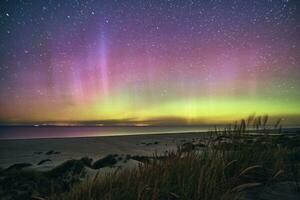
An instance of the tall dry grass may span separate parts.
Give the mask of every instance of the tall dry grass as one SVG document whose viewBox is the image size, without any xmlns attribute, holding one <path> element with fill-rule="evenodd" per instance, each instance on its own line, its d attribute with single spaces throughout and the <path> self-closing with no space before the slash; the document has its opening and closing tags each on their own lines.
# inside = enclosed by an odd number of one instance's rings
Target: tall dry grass
<svg viewBox="0 0 300 200">
<path fill-rule="evenodd" d="M 205 141 L 206 148 L 199 150 L 186 149 L 180 146 L 176 152 L 168 153 L 164 159 L 154 159 L 150 162 L 140 164 L 137 168 L 120 170 L 113 173 L 97 176 L 92 180 L 87 180 L 74 187 L 68 192 L 62 195 L 54 195 L 52 199 L 83 200 L 132 200 L 144 200 L 175 199 L 188 200 L 199 199 L 203 200 L 238 199 L 244 190 L 251 188 L 269 184 L 275 181 L 287 178 L 286 167 L 286 158 L 288 153 L 288 149 L 277 144 L 271 133 L 279 133 L 279 124 L 275 124 L 274 128 L 267 128 L 268 116 L 259 117 L 251 116 L 247 119 L 221 130 L 215 130 L 211 132 L 211 137 Z M 260 136 L 251 136 L 248 133 L 254 130 L 261 132 Z"/>
</svg>

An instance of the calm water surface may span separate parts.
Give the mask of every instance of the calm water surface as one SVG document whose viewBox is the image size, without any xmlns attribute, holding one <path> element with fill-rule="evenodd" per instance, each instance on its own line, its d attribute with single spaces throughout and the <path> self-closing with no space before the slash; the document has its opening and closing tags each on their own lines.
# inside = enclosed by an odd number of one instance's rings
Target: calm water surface
<svg viewBox="0 0 300 200">
<path fill-rule="evenodd" d="M 196 132 L 206 132 L 214 128 L 211 126 L 197 126 L 189 127 L 184 127 L 0 127 L 0 139 L 14 139 L 37 138 L 49 138 L 72 137 L 79 137 L 102 136 L 127 135 L 153 134 L 168 133 Z"/>
<path fill-rule="evenodd" d="M 104 136 L 127 135 L 136 135 L 151 134 L 174 133 L 197 132 L 206 132 L 210 130 L 214 130 L 214 126 L 175 126 L 165 127 L 167 126 L 159 127 L 27 127 L 0 127 L 0 139 L 17 139 L 40 138 L 53 138 L 76 137 Z M 298 126 L 291 127 L 287 127 L 282 130 L 285 132 L 295 132 L 299 133 L 300 127 Z M 222 128 L 220 125 L 218 128 Z"/>
</svg>

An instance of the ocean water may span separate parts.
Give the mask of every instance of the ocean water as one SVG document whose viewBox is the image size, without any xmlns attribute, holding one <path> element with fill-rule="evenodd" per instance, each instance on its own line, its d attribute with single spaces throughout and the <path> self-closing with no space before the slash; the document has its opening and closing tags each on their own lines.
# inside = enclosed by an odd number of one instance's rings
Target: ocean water
<svg viewBox="0 0 300 200">
<path fill-rule="evenodd" d="M 106 136 L 129 135 L 157 134 L 168 133 L 198 132 L 206 132 L 215 128 L 212 126 L 174 126 L 166 127 L 168 126 L 156 127 L 103 127 L 50 127 L 42 127 L 24 126 L 14 127 L 4 126 L 0 128 L 0 139 L 18 139 L 41 138 L 54 138 L 77 137 L 85 137 Z"/>
<path fill-rule="evenodd" d="M 19 127 L 2 126 L 0 129 L 0 139 L 19 139 L 42 138 L 55 138 L 78 137 L 84 137 L 107 136 L 132 135 L 154 134 L 175 133 L 207 132 L 216 128 L 213 126 L 173 126 L 139 127 L 90 127 L 57 127 L 53 126 L 49 127 L 42 126 L 38 127 L 30 126 L 17 126 Z M 285 127 L 283 130 L 284 133 L 300 133 L 300 126 L 294 126 L 292 127 Z M 218 128 L 222 129 L 222 126 L 218 126 Z"/>
</svg>

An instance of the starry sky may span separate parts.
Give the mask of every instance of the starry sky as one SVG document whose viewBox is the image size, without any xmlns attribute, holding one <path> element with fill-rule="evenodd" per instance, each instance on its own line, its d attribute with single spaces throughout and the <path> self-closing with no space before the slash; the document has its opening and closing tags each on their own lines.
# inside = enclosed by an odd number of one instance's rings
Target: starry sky
<svg viewBox="0 0 300 200">
<path fill-rule="evenodd" d="M 1 124 L 12 123 L 46 122 L 59 123 L 107 123 L 116 125 L 132 123 L 141 124 L 206 124 L 221 123 L 241 118 L 253 113 L 260 114 L 267 114 L 271 117 L 284 117 L 285 123 L 300 124 L 300 2 L 296 0 L 138 0 L 45 0 L 41 1 L 27 0 L 1 0 L 0 5 L 0 118 Z"/>
</svg>

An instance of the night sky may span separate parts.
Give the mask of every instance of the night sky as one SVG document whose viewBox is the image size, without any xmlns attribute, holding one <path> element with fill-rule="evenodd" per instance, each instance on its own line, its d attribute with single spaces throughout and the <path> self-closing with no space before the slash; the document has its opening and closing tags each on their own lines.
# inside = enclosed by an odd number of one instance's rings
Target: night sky
<svg viewBox="0 0 300 200">
<path fill-rule="evenodd" d="M 0 0 L 0 123 L 49 122 L 69 122 L 108 121 L 148 123 L 173 122 L 177 120 L 183 121 L 187 124 L 202 123 L 219 123 L 241 118 L 253 113 L 260 114 L 268 114 L 272 117 L 284 117 L 287 123 L 300 123 L 300 0 L 142 0 L 138 1 L 114 0 L 63 0 L 45 0 L 41 1 L 21 0 Z"/>
</svg>

